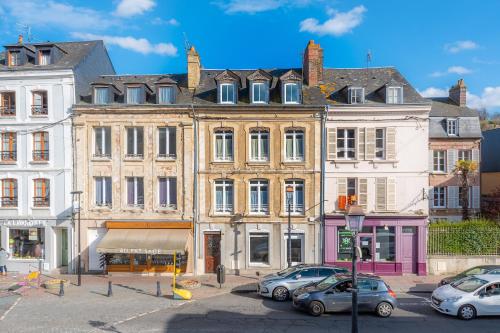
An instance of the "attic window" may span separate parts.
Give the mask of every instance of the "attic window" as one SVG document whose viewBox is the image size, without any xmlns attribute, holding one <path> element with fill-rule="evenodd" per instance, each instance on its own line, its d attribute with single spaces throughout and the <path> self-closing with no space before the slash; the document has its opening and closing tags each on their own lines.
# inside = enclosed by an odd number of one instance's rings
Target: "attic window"
<svg viewBox="0 0 500 333">
<path fill-rule="evenodd" d="M 299 99 L 300 97 L 299 88 L 299 84 L 297 83 L 286 83 L 284 87 L 284 98 L 285 104 L 298 104 L 300 103 Z"/>
<path fill-rule="evenodd" d="M 252 83 L 252 103 L 259 103 L 263 104 L 268 103 L 268 99 L 269 91 L 268 84 L 263 82 L 254 82 L 256 83 Z"/>
<path fill-rule="evenodd" d="M 9 66 L 17 66 L 21 65 L 21 52 L 19 51 L 9 51 Z"/>
<path fill-rule="evenodd" d="M 235 102 L 235 85 L 231 83 L 222 83 L 224 84 L 220 84 L 220 103 L 223 104 L 234 104 Z"/>
<path fill-rule="evenodd" d="M 386 94 L 386 103 L 389 104 L 402 104 L 403 102 L 403 92 L 402 87 L 387 87 Z"/>
<path fill-rule="evenodd" d="M 41 65 L 48 65 L 50 64 L 51 54 L 50 50 L 40 50 L 38 54 L 38 64 Z"/>
<path fill-rule="evenodd" d="M 364 102 L 364 88 L 356 87 L 350 87 L 348 90 L 349 105 L 350 104 L 363 104 Z"/>
<path fill-rule="evenodd" d="M 109 100 L 109 88 L 107 87 L 95 87 L 94 90 L 94 104 L 108 104 Z"/>
<path fill-rule="evenodd" d="M 174 87 L 172 86 L 161 86 L 159 87 L 158 88 L 158 103 L 161 104 L 175 104 Z"/>
<path fill-rule="evenodd" d="M 450 136 L 454 136 L 458 135 L 458 120 L 456 119 L 447 119 L 447 134 Z"/>
<path fill-rule="evenodd" d="M 126 93 L 127 97 L 126 98 L 127 104 L 141 104 L 142 102 L 142 88 L 138 86 L 135 86 L 131 87 L 127 87 Z"/>
</svg>

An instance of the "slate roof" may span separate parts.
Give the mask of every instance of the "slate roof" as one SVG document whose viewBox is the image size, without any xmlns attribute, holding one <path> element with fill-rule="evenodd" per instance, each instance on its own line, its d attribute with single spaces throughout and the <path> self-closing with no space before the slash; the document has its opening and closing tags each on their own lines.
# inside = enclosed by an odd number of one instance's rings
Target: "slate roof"
<svg viewBox="0 0 500 333">
<path fill-rule="evenodd" d="M 498 154 L 500 143 L 500 128 L 488 130 L 483 132 L 483 138 L 481 146 L 481 172 L 500 172 L 500 159 Z"/>
<path fill-rule="evenodd" d="M 0 64 L 0 71 L 13 71 L 36 70 L 72 69 L 73 69 L 99 44 L 103 44 L 103 41 L 82 41 L 80 42 L 54 42 L 40 43 L 16 44 L 5 45 L 5 47 L 18 47 L 23 46 L 34 52 L 37 45 L 38 46 L 48 46 L 53 45 L 60 49 L 63 55 L 59 60 L 52 64 L 40 66 L 29 63 L 21 66 L 7 66 L 5 63 L 5 55 L 7 51 L 2 52 L 3 56 L 0 58 L 4 60 Z"/>
<path fill-rule="evenodd" d="M 482 137 L 479 118 L 477 111 L 466 107 L 460 107 L 453 101 L 447 97 L 440 97 L 438 98 L 431 98 L 429 99 L 432 103 L 430 115 L 429 134 L 430 138 L 480 138 Z M 447 118 L 457 118 L 459 126 L 458 131 L 458 135 L 454 136 L 449 136 L 447 133 Z"/>
</svg>

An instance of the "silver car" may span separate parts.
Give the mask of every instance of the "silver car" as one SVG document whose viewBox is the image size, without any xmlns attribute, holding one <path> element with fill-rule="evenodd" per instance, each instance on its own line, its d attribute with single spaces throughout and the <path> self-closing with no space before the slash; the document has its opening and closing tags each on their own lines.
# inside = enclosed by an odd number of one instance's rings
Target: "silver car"
<svg viewBox="0 0 500 333">
<path fill-rule="evenodd" d="M 265 297 L 271 297 L 277 301 L 284 301 L 290 298 L 294 290 L 308 284 L 320 281 L 329 276 L 335 274 L 348 272 L 349 271 L 345 268 L 333 266 L 307 265 L 302 264 L 284 270 L 277 273 L 265 276 L 258 284 L 258 293 Z"/>
</svg>

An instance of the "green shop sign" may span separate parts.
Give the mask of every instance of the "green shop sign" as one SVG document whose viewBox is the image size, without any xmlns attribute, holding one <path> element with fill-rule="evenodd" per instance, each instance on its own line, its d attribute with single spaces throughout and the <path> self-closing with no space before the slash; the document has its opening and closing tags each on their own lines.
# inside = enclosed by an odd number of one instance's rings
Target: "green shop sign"
<svg viewBox="0 0 500 333">
<path fill-rule="evenodd" d="M 339 231 L 339 253 L 346 253 L 350 254 L 352 251 L 352 233 L 349 231 Z"/>
</svg>

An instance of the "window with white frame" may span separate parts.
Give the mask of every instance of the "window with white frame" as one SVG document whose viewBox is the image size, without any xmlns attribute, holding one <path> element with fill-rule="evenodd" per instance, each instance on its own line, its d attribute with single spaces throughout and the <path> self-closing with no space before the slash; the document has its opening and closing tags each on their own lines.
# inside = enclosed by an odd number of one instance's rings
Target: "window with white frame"
<svg viewBox="0 0 500 333">
<path fill-rule="evenodd" d="M 142 177 L 126 177 L 127 187 L 127 205 L 135 207 L 144 207 L 144 183 Z"/>
<path fill-rule="evenodd" d="M 1 143 L 0 152 L 0 161 L 17 161 L 17 132 L 4 132 L 0 134 Z"/>
<path fill-rule="evenodd" d="M 161 86 L 159 87 L 158 88 L 158 103 L 161 104 L 174 104 L 175 102 L 174 86 Z"/>
<path fill-rule="evenodd" d="M 299 84 L 297 83 L 285 83 L 284 88 L 284 94 L 285 94 L 284 98 L 285 104 L 296 104 L 300 103 L 300 93 Z"/>
<path fill-rule="evenodd" d="M 111 127 L 94 127 L 95 143 L 95 147 L 94 156 L 99 157 L 111 157 Z"/>
<path fill-rule="evenodd" d="M 376 135 L 375 140 L 375 158 L 381 160 L 385 159 L 386 155 L 386 130 L 383 128 L 377 128 L 375 131 Z"/>
<path fill-rule="evenodd" d="M 268 93 L 269 95 L 268 88 L 268 84 L 263 82 L 255 82 L 253 83 L 252 84 L 252 103 L 268 103 Z"/>
<path fill-rule="evenodd" d="M 446 187 L 434 187 L 433 192 L 433 207 L 436 208 L 446 208 Z"/>
<path fill-rule="evenodd" d="M 269 161 L 269 131 L 265 130 L 252 130 L 250 134 L 250 161 Z"/>
<path fill-rule="evenodd" d="M 467 161 L 473 160 L 472 159 L 472 150 L 459 150 L 458 153 L 458 160 Z"/>
<path fill-rule="evenodd" d="M 95 202 L 96 206 L 112 206 L 112 181 L 111 177 L 95 177 Z"/>
<path fill-rule="evenodd" d="M 34 207 L 49 207 L 50 205 L 50 180 L 48 179 L 43 178 L 39 178 L 33 180 L 34 189 L 33 204 Z"/>
<path fill-rule="evenodd" d="M 174 177 L 159 177 L 159 203 L 160 207 L 164 207 L 172 209 L 177 209 L 177 179 Z"/>
<path fill-rule="evenodd" d="M 167 127 L 162 127 L 158 128 L 158 157 L 163 158 L 176 158 L 176 127 L 172 126 Z"/>
<path fill-rule="evenodd" d="M 226 180 L 219 180 L 215 181 L 215 213 L 233 213 L 233 181 L 225 179 Z"/>
<path fill-rule="evenodd" d="M 109 88 L 107 87 L 95 87 L 94 90 L 94 104 L 108 104 L 109 102 Z"/>
<path fill-rule="evenodd" d="M 142 102 L 142 94 L 143 88 L 141 87 L 127 87 L 126 90 L 126 100 L 127 104 L 141 104 Z"/>
<path fill-rule="evenodd" d="M 38 52 L 39 60 L 39 65 L 49 65 L 51 62 L 51 54 L 50 50 L 41 50 Z"/>
<path fill-rule="evenodd" d="M 453 136 L 459 135 L 458 134 L 458 120 L 456 119 L 447 119 L 447 134 Z"/>
<path fill-rule="evenodd" d="M 357 179 L 355 178 L 347 178 L 347 195 L 349 198 L 357 195 Z"/>
<path fill-rule="evenodd" d="M 436 172 L 445 172 L 446 170 L 446 151 L 444 150 L 434 150 L 433 153 L 433 171 Z"/>
<path fill-rule="evenodd" d="M 463 203 L 465 199 L 465 192 L 463 187 L 459 185 L 458 190 L 458 208 L 462 208 L 463 207 Z M 472 187 L 470 186 L 466 189 L 468 189 L 467 194 L 467 198 L 468 208 L 472 208 Z"/>
<path fill-rule="evenodd" d="M 285 134 L 285 157 L 286 161 L 304 161 L 304 130 L 287 130 Z"/>
<path fill-rule="evenodd" d="M 33 91 L 32 94 L 32 104 L 31 109 L 32 115 L 42 115 L 40 116 L 48 115 L 48 104 L 47 91 Z"/>
<path fill-rule="evenodd" d="M 356 150 L 355 148 L 356 144 L 355 133 L 356 133 L 355 129 L 343 129 L 339 128 L 337 131 L 337 158 L 342 159 L 354 159 L 356 156 Z"/>
<path fill-rule="evenodd" d="M 387 91 L 386 102 L 388 104 L 402 104 L 403 102 L 403 91 L 402 87 L 387 87 Z"/>
<path fill-rule="evenodd" d="M 2 186 L 1 207 L 17 207 L 18 205 L 18 190 L 17 179 L 11 178 L 6 178 L 1 180 Z"/>
<path fill-rule="evenodd" d="M 214 136 L 215 134 L 215 161 L 233 161 L 233 134 L 232 130 L 216 130 Z"/>
<path fill-rule="evenodd" d="M 9 61 L 9 66 L 17 66 L 21 65 L 22 61 L 21 52 L 19 51 L 9 51 L 8 55 Z"/>
<path fill-rule="evenodd" d="M 235 84 L 231 83 L 223 83 L 221 84 L 220 85 L 220 103 L 225 104 L 234 104 L 236 103 L 235 88 Z"/>
<path fill-rule="evenodd" d="M 350 104 L 363 104 L 364 102 L 364 88 L 354 87 L 348 89 L 349 101 Z"/>
<path fill-rule="evenodd" d="M 286 194 L 285 198 L 286 212 L 290 212 L 293 214 L 304 214 L 304 181 L 300 180 L 289 180 L 285 182 L 285 194 Z M 286 189 L 289 187 L 293 190 L 289 191 Z"/>
<path fill-rule="evenodd" d="M 250 180 L 250 212 L 257 214 L 268 214 L 269 210 L 268 188 L 269 184 L 267 180 Z"/>
<path fill-rule="evenodd" d="M 143 127 L 131 127 L 127 129 L 127 157 L 143 157 Z"/>
<path fill-rule="evenodd" d="M 249 264 L 265 265 L 269 265 L 269 234 L 265 232 L 250 232 L 249 235 Z"/>
</svg>

